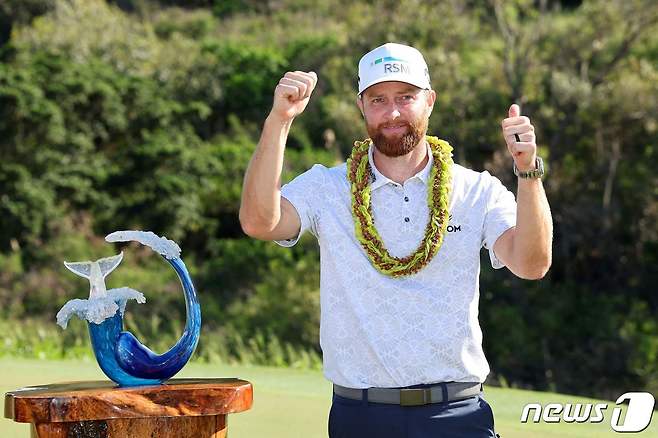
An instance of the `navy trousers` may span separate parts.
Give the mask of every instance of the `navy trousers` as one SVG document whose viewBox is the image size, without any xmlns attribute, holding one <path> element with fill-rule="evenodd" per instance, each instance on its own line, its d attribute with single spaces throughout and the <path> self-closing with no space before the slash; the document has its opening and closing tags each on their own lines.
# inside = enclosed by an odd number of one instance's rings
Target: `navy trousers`
<svg viewBox="0 0 658 438">
<path fill-rule="evenodd" d="M 480 395 L 461 400 L 417 406 L 404 406 L 349 399 L 333 394 L 333 400 L 329 416 L 328 432 L 330 438 L 367 438 L 371 437 L 382 438 L 495 438 L 493 411 L 480 392 Z M 430 385 L 416 385 L 413 387 L 426 387 Z"/>
</svg>

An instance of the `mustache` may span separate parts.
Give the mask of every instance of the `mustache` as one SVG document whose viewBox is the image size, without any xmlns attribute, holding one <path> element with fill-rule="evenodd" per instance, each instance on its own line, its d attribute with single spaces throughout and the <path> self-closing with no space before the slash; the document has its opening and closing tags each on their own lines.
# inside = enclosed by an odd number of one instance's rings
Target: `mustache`
<svg viewBox="0 0 658 438">
<path fill-rule="evenodd" d="M 405 126 L 409 128 L 413 128 L 413 127 L 410 122 L 409 122 L 405 120 L 403 121 L 389 122 L 385 122 L 378 125 L 377 128 L 379 130 L 386 128 L 391 128 L 396 127 Z"/>
</svg>

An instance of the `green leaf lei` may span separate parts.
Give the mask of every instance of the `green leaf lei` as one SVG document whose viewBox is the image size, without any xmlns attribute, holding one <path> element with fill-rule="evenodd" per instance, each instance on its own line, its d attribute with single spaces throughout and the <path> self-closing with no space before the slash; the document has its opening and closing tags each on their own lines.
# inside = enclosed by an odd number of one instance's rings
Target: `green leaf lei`
<svg viewBox="0 0 658 438">
<path fill-rule="evenodd" d="M 394 277 L 399 277 L 414 274 L 427 265 L 440 249 L 448 225 L 449 217 L 448 207 L 451 189 L 452 149 L 448 142 L 432 136 L 425 136 L 434 157 L 428 185 L 428 203 L 430 214 L 424 237 L 416 251 L 406 257 L 400 258 L 391 256 L 384 246 L 383 242 L 375 227 L 371 208 L 370 167 L 367 153 L 373 140 L 356 141 L 350 157 L 347 161 L 347 176 L 351 186 L 351 203 L 356 235 L 372 264 L 380 273 Z"/>
</svg>

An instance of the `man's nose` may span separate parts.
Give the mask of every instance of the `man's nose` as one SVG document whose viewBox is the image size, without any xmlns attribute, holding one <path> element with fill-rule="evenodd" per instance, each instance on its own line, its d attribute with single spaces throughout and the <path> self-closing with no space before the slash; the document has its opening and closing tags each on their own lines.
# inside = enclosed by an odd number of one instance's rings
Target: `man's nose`
<svg viewBox="0 0 658 438">
<path fill-rule="evenodd" d="M 389 106 L 386 111 L 386 115 L 388 119 L 393 120 L 398 119 L 401 115 L 401 114 L 398 108 L 397 103 L 393 102 L 389 105 Z"/>
</svg>

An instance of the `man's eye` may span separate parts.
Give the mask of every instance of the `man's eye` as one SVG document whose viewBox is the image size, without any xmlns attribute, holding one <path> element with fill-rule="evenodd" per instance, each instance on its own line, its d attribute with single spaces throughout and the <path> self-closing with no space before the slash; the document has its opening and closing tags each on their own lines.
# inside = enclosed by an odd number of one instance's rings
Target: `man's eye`
<svg viewBox="0 0 658 438">
<path fill-rule="evenodd" d="M 372 99 L 372 103 L 379 103 L 383 102 L 383 98 L 377 97 L 379 98 L 374 98 Z"/>
<path fill-rule="evenodd" d="M 413 99 L 413 96 L 411 95 L 403 95 L 401 100 L 408 101 Z"/>
</svg>

